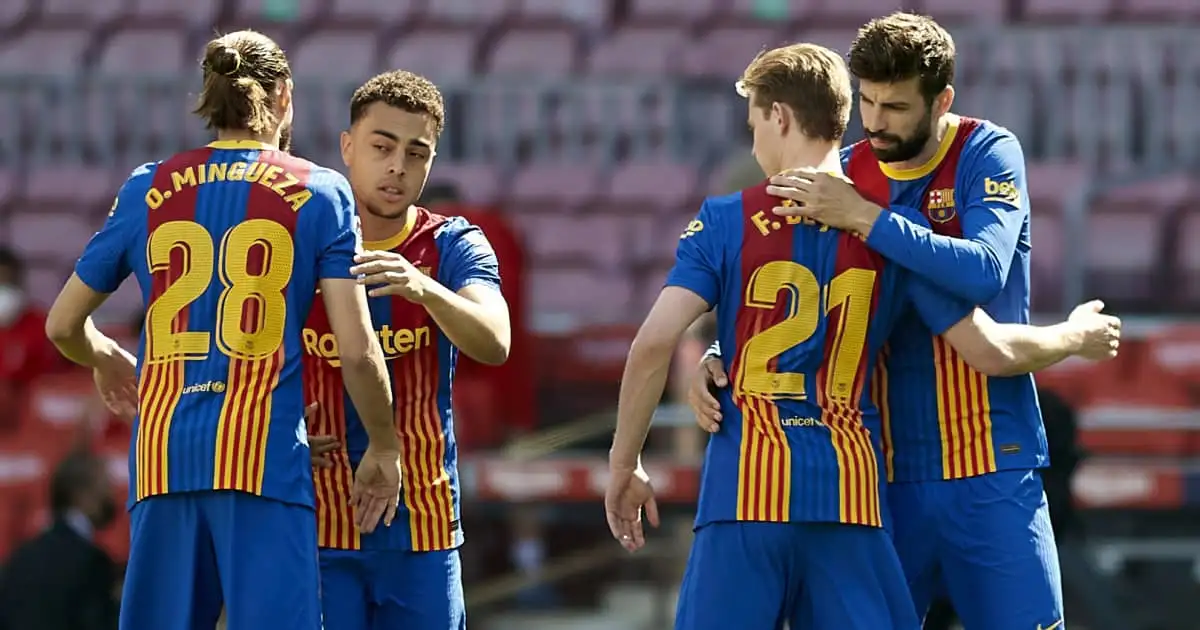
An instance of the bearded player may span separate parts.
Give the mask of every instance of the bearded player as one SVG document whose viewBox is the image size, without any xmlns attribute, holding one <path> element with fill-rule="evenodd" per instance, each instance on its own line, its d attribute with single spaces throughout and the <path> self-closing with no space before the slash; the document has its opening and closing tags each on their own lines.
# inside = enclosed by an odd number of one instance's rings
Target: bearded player
<svg viewBox="0 0 1200 630">
<path fill-rule="evenodd" d="M 395 396 L 394 427 L 402 446 L 403 496 L 393 526 L 362 535 L 354 526 L 349 501 L 352 477 L 367 444 L 361 418 L 344 391 L 339 353 L 323 309 L 315 307 L 304 330 L 307 401 L 315 404 L 310 432 L 335 437 L 341 446 L 328 454 L 328 465 L 317 469 L 318 533 L 325 630 L 441 630 L 466 628 L 458 548 L 464 542 L 450 392 L 459 350 L 484 364 L 499 365 L 507 359 L 510 340 L 509 309 L 499 290 L 499 272 L 495 254 L 481 231 L 460 218 L 443 217 L 415 205 L 427 180 L 444 123 L 443 99 L 431 81 L 406 71 L 393 71 L 374 77 L 356 90 L 350 103 L 350 128 L 341 135 L 341 151 L 359 207 L 365 249 L 352 270 L 368 288 L 371 317 L 384 351 Z"/>
<path fill-rule="evenodd" d="M 860 107 L 867 139 L 843 150 L 842 161 L 855 186 L 809 169 L 775 177 L 770 192 L 799 204 L 774 209 L 776 217 L 801 217 L 864 234 L 870 247 L 943 290 L 978 306 L 966 319 L 1007 323 L 994 330 L 1004 337 L 1001 353 L 978 354 L 911 315 L 902 319 L 885 350 L 876 383 L 885 444 L 895 541 L 918 612 L 924 614 L 937 591 L 946 591 L 967 629 L 1062 628 L 1063 622 L 1061 583 L 1054 539 L 1038 469 L 1048 464 L 1046 439 L 1031 372 L 1075 354 L 1098 360 L 1116 356 L 1121 322 L 1102 313 L 1100 301 L 1079 306 L 1065 323 L 1047 328 L 1029 327 L 1029 208 L 1024 161 L 1019 142 L 1010 132 L 989 122 L 952 115 L 955 50 L 950 34 L 929 18 L 899 12 L 863 26 L 850 50 L 850 70 L 860 82 Z M 713 410 L 710 402 L 697 404 L 704 425 L 712 426 Z M 724 382 L 714 360 L 701 372 Z M 692 400 L 704 398 L 705 383 L 694 385 Z M 929 225 L 905 215 L 916 208 Z"/>
</svg>

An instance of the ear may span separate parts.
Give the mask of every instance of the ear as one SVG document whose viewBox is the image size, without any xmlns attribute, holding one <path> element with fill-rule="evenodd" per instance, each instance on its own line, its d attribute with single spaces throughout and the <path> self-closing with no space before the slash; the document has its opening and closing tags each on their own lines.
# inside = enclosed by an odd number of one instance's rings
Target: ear
<svg viewBox="0 0 1200 630">
<path fill-rule="evenodd" d="M 947 85 L 941 93 L 935 98 L 934 105 L 934 110 L 935 118 L 939 118 L 949 112 L 953 105 L 955 94 L 954 86 Z"/>
<path fill-rule="evenodd" d="M 294 86 L 293 82 L 290 78 L 285 81 L 280 83 L 276 89 L 276 103 L 277 113 L 281 121 L 285 120 L 287 113 L 292 106 L 293 90 Z"/>
<path fill-rule="evenodd" d="M 781 134 L 786 134 L 790 128 L 792 120 L 791 115 L 791 108 L 783 103 L 775 102 L 771 108 L 771 120 L 779 127 Z"/>
<path fill-rule="evenodd" d="M 350 131 L 342 131 L 340 135 L 340 150 L 344 165 L 350 168 L 350 159 L 352 144 L 352 140 Z"/>
</svg>

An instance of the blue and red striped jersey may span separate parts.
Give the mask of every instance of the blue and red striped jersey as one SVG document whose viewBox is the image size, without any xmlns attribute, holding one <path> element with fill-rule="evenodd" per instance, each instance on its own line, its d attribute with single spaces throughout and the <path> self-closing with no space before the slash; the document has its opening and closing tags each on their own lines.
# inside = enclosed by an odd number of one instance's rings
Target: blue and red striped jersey
<svg viewBox="0 0 1200 630">
<path fill-rule="evenodd" d="M 997 323 L 1029 323 L 1029 205 L 1021 147 L 1011 132 L 986 121 L 962 118 L 953 121 L 933 159 L 923 167 L 899 171 L 879 162 L 864 141 L 843 149 L 843 166 L 862 195 L 882 206 L 919 213 L 924 219 L 915 227 L 897 212 L 884 217 L 871 232 L 868 244 L 926 281 L 982 307 Z M 874 391 L 882 413 L 888 477 L 895 482 L 966 478 L 999 470 L 1039 468 L 1048 464 L 1047 446 L 1033 376 L 989 377 L 971 368 L 945 340 L 923 322 L 918 313 L 902 315 L 878 365 Z M 962 246 L 980 249 L 986 255 L 972 256 Z"/>
<path fill-rule="evenodd" d="M 719 342 L 731 384 L 719 394 L 724 421 L 709 442 L 703 468 L 696 526 L 716 521 L 819 521 L 884 526 L 882 452 L 879 414 L 870 395 L 870 379 L 876 358 L 898 317 L 912 302 L 939 327 L 959 320 L 961 311 L 945 323 L 945 303 L 935 293 L 911 290 L 907 272 L 866 247 L 860 236 L 775 216 L 770 210 L 780 201 L 766 194 L 766 182 L 732 195 L 708 199 L 681 238 L 667 284 L 695 292 L 716 309 Z"/>
<path fill-rule="evenodd" d="M 340 549 L 397 549 L 424 551 L 452 549 L 463 542 L 456 446 L 451 401 L 453 378 L 458 352 L 423 306 L 392 295 L 369 298 L 371 315 L 387 361 L 394 397 L 396 430 L 402 446 L 403 499 L 392 527 L 381 527 L 364 536 L 355 528 L 349 498 L 353 473 L 369 442 L 357 412 L 344 389 L 337 347 L 323 304 L 317 302 L 304 329 L 306 401 L 318 403 L 311 429 L 314 435 L 336 435 L 345 448 L 332 453 L 334 467 L 315 471 L 318 514 L 318 540 L 320 547 Z M 460 217 L 448 218 L 417 207 L 401 232 L 386 241 L 364 243 L 366 249 L 395 251 L 454 292 L 474 283 L 499 288 L 500 280 L 496 255 L 481 231 Z"/>
<path fill-rule="evenodd" d="M 222 141 L 137 168 L 122 187 L 104 227 L 90 240 L 74 272 L 96 292 L 112 293 L 131 272 L 137 278 L 147 309 L 138 351 L 139 406 L 130 452 L 130 503 L 164 493 L 215 490 L 237 490 L 301 505 L 313 505 L 312 475 L 304 416 L 301 363 L 303 323 L 309 314 L 319 278 L 351 278 L 349 271 L 360 240 L 353 196 L 344 176 L 254 141 Z"/>
</svg>

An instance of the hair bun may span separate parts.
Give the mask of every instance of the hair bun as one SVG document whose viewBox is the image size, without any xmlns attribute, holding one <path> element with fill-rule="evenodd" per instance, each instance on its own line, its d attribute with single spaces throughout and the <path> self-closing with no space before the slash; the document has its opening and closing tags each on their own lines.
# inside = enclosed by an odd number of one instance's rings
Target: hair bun
<svg viewBox="0 0 1200 630">
<path fill-rule="evenodd" d="M 212 51 L 207 62 L 208 68 L 214 72 L 228 77 L 232 77 L 236 75 L 240 69 L 242 62 L 242 56 L 236 48 L 226 45 L 219 47 Z"/>
</svg>

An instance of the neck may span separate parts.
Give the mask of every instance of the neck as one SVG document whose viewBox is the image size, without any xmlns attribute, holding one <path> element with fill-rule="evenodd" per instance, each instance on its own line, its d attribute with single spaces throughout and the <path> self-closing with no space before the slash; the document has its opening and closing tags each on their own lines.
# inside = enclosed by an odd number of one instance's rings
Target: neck
<svg viewBox="0 0 1200 630">
<path fill-rule="evenodd" d="M 359 212 L 362 235 L 364 241 L 373 242 L 385 241 L 402 231 L 417 208 L 410 205 L 407 210 L 396 217 L 391 218 L 378 216 L 364 209 Z"/>
<path fill-rule="evenodd" d="M 786 148 L 781 170 L 799 168 L 811 168 L 839 175 L 843 174 L 838 143 L 834 142 L 823 142 L 803 141 Z"/>
<path fill-rule="evenodd" d="M 902 162 L 887 163 L 889 167 L 898 170 L 907 170 L 920 167 L 932 160 L 948 131 L 951 123 L 958 118 L 956 114 L 946 113 L 938 119 L 934 132 L 920 153 L 912 159 Z"/>
<path fill-rule="evenodd" d="M 280 138 L 278 132 L 271 134 L 257 134 L 248 130 L 234 129 L 220 129 L 217 133 L 217 139 L 220 141 L 252 141 L 278 148 Z"/>
</svg>

